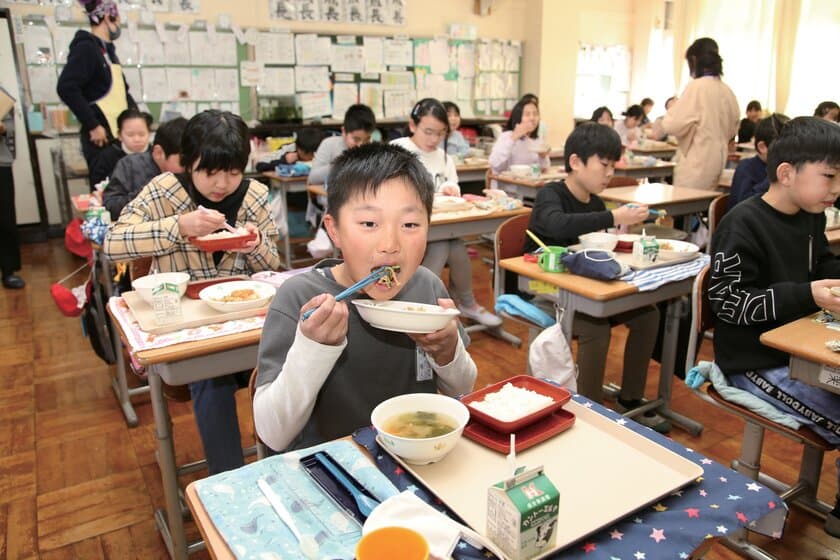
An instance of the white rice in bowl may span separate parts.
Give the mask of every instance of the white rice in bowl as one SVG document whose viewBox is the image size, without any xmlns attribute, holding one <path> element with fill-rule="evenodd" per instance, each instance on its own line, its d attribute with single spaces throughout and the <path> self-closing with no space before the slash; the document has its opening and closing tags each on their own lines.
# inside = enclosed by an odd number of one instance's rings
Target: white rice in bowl
<svg viewBox="0 0 840 560">
<path fill-rule="evenodd" d="M 516 420 L 549 406 L 555 401 L 550 397 L 531 390 L 519 387 L 507 382 L 499 391 L 485 395 L 484 399 L 470 402 L 469 406 L 478 410 L 501 421 L 508 422 Z"/>
</svg>

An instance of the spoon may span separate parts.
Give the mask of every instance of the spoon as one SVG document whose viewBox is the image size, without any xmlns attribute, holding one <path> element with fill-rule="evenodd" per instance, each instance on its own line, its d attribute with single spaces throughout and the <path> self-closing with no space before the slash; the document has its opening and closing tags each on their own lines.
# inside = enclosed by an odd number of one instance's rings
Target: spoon
<svg viewBox="0 0 840 560">
<path fill-rule="evenodd" d="M 302 535 L 296 525 L 291 515 L 282 503 L 277 495 L 265 479 L 262 478 L 257 481 L 259 487 L 278 516 L 294 535 L 302 552 L 307 558 L 314 559 L 318 558 L 319 546 L 313 535 Z"/>
<path fill-rule="evenodd" d="M 319 452 L 315 454 L 316 458 L 345 489 L 350 492 L 354 499 L 361 514 L 366 518 L 370 515 L 380 502 L 366 495 L 353 484 L 341 471 L 325 454 Z"/>
<path fill-rule="evenodd" d="M 230 232 L 235 234 L 239 234 L 240 232 L 235 228 L 229 224 L 225 221 L 224 223 L 223 221 L 224 228 Z M 198 210 L 204 213 L 211 211 L 201 205 L 198 205 Z"/>
<path fill-rule="evenodd" d="M 525 231 L 528 236 L 540 247 L 544 250 L 544 251 L 549 252 L 549 250 L 547 246 L 534 234 L 529 230 L 527 228 Z"/>
</svg>

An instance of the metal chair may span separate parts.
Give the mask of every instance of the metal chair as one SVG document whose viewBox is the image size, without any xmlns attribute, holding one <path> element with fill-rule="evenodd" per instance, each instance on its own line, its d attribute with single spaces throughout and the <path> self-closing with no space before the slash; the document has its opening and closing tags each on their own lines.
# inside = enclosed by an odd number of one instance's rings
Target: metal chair
<svg viewBox="0 0 840 560">
<path fill-rule="evenodd" d="M 831 509 L 830 505 L 817 499 L 817 493 L 824 452 L 834 448 L 806 426 L 796 430 L 780 425 L 741 406 L 725 399 L 709 384 L 705 392 L 699 389 L 694 391 L 700 398 L 737 416 L 745 422 L 739 458 L 731 463 L 732 468 L 750 478 L 758 481 L 775 491 L 789 505 L 795 505 L 823 519 Z M 796 443 L 803 445 L 803 450 L 798 479 L 792 486 L 771 477 L 760 471 L 760 462 L 764 440 L 765 430 L 770 430 Z M 696 277 L 692 293 L 692 326 L 685 366 L 687 371 L 695 364 L 697 343 L 703 333 L 713 328 L 714 319 L 707 295 L 709 282 L 710 270 L 708 265 Z M 765 560 L 774 558 L 759 547 L 749 542 L 744 529 L 722 541 L 726 546 L 750 558 Z"/>
</svg>

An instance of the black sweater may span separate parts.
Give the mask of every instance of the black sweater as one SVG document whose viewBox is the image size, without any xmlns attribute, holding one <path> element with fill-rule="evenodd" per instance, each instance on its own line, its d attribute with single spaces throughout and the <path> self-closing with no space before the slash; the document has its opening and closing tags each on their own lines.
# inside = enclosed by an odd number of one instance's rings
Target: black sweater
<svg viewBox="0 0 840 560">
<path fill-rule="evenodd" d="M 107 93 L 111 86 L 112 78 L 106 54 L 112 63 L 119 64 L 114 44 L 105 42 L 88 31 L 78 30 L 71 42 L 66 65 L 62 71 L 57 84 L 57 92 L 64 103 L 68 106 L 82 126 L 83 131 L 90 131 L 100 124 L 107 130 L 110 139 L 114 138 L 117 131 L 111 131 L 106 118 L 98 107 L 94 103 Z M 125 85 L 128 109 L 136 107 L 136 103 L 128 91 L 127 81 Z"/>
<path fill-rule="evenodd" d="M 787 365 L 789 355 L 762 345 L 759 338 L 762 333 L 818 310 L 811 292 L 810 281 L 828 278 L 840 278 L 840 262 L 829 250 L 824 231 L 826 222 L 824 214 L 813 214 L 801 211 L 794 215 L 784 214 L 774 209 L 758 195 L 741 203 L 727 213 L 714 233 L 712 240 L 712 263 L 708 295 L 715 319 L 714 349 L 716 362 L 724 373 L 738 373 Z"/>
<path fill-rule="evenodd" d="M 578 236 L 612 227 L 614 223 L 612 213 L 607 210 L 601 198 L 594 194 L 590 195 L 590 200 L 586 203 L 579 201 L 569 190 L 564 180 L 557 183 L 551 183 L 540 189 L 535 201 L 528 228 L 547 245 L 566 246 L 578 243 Z M 531 252 L 538 246 L 528 237 L 525 241 L 524 252 Z"/>
</svg>

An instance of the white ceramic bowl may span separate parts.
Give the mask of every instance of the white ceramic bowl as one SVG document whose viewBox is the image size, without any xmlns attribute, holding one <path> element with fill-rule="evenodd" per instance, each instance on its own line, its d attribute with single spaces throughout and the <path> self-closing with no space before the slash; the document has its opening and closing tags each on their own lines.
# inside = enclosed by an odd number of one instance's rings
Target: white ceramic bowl
<svg viewBox="0 0 840 560">
<path fill-rule="evenodd" d="M 190 279 L 189 273 L 175 272 L 166 272 L 162 273 L 152 274 L 138 278 L 132 281 L 132 287 L 141 297 L 145 301 L 150 305 L 153 305 L 152 292 L 154 288 L 162 283 L 168 283 L 175 284 L 178 288 L 180 296 L 183 296 L 186 291 L 187 285 Z"/>
<path fill-rule="evenodd" d="M 510 171 L 513 175 L 520 176 L 532 176 L 532 166 L 526 165 L 517 164 L 510 166 Z"/>
<path fill-rule="evenodd" d="M 458 400 L 447 396 L 435 393 L 413 393 L 394 397 L 380 403 L 371 413 L 371 422 L 378 432 L 382 444 L 391 452 L 410 464 L 426 464 L 439 461 L 455 447 L 470 417 L 468 408 Z M 419 411 L 439 413 L 452 417 L 457 423 L 455 430 L 441 436 L 421 439 L 395 436 L 384 431 L 382 427 L 388 420 L 400 414 Z"/>
<path fill-rule="evenodd" d="M 699 253 L 699 247 L 692 243 L 676 240 L 665 239 L 661 240 L 658 240 L 659 246 L 659 259 L 669 260 L 688 256 L 689 255 L 695 255 Z"/>
<path fill-rule="evenodd" d="M 199 298 L 214 309 L 221 312 L 232 312 L 260 308 L 265 306 L 270 302 L 276 291 L 275 287 L 266 283 L 255 281 L 232 281 L 209 286 L 199 292 Z M 257 298 L 240 301 L 222 301 L 225 297 L 229 297 L 234 291 L 251 290 L 256 294 Z"/>
<path fill-rule="evenodd" d="M 593 232 L 579 236 L 579 239 L 584 249 L 596 249 L 608 251 L 613 251 L 618 243 L 618 236 L 612 233 L 600 232 Z"/>
<path fill-rule="evenodd" d="M 384 301 L 378 301 L 366 299 L 355 299 L 351 301 L 356 307 L 363 319 L 374 327 L 385 330 L 407 333 L 430 333 L 441 329 L 454 317 L 461 313 L 456 309 L 445 309 L 437 305 L 392 300 Z"/>
</svg>

